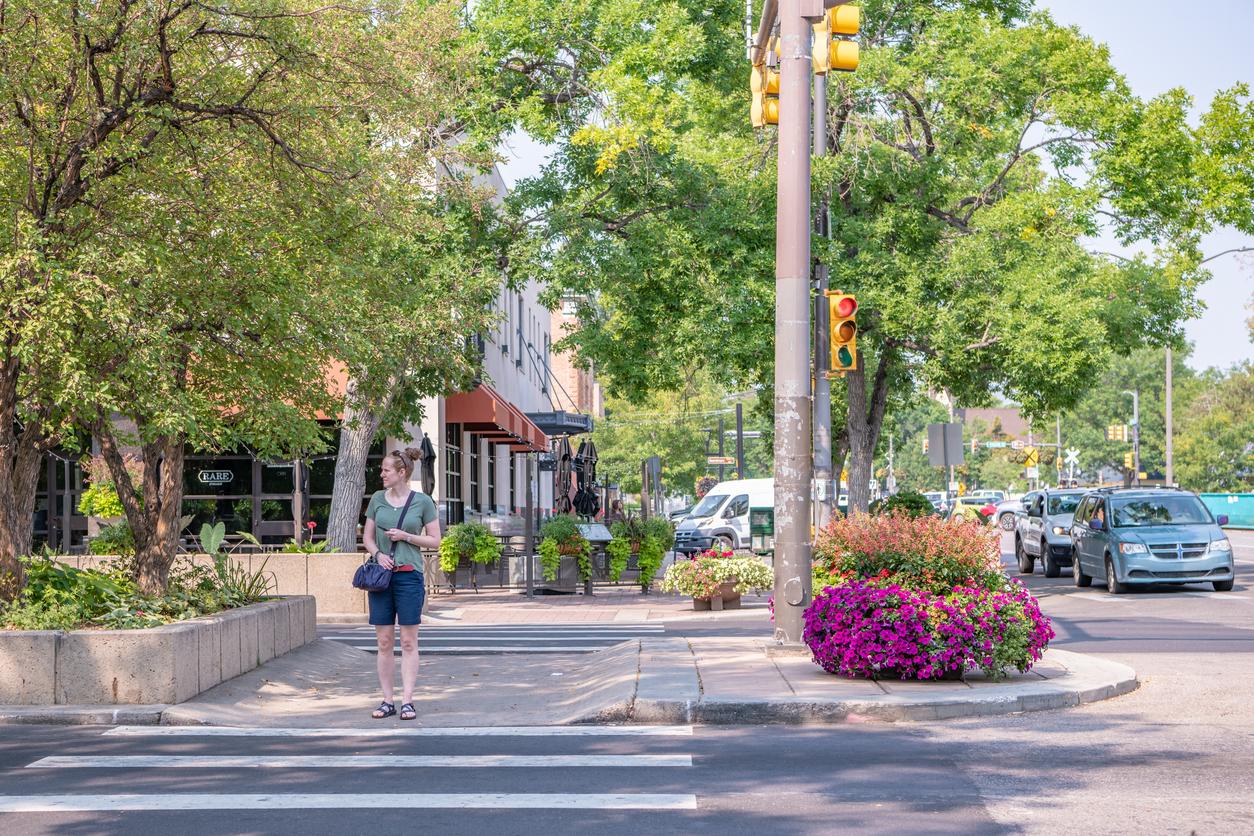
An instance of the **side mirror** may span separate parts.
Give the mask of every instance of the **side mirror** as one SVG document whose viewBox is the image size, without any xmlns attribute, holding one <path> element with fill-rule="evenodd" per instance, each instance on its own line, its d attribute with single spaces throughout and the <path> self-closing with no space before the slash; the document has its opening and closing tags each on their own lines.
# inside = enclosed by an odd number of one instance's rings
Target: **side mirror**
<svg viewBox="0 0 1254 836">
<path fill-rule="evenodd" d="M 1093 530 L 1097 531 L 1101 531 L 1105 528 L 1103 520 L 1096 518 L 1094 518 L 1089 521 L 1089 527 Z"/>
<path fill-rule="evenodd" d="M 1221 515 L 1223 514 L 1217 516 L 1217 522 L 1219 526 L 1223 527 L 1229 525 L 1229 519 L 1228 515 Z"/>
</svg>

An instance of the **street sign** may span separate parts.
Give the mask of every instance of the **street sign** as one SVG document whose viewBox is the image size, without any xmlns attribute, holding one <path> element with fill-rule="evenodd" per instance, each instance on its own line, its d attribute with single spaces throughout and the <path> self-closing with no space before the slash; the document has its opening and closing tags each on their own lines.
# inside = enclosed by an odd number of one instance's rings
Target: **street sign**
<svg viewBox="0 0 1254 836">
<path fill-rule="evenodd" d="M 938 467 L 949 467 L 962 465 L 964 461 L 964 448 L 962 436 L 962 425 L 958 423 L 934 423 L 928 425 L 929 454 L 929 464 Z"/>
<path fill-rule="evenodd" d="M 1078 465 L 1078 459 L 1079 451 L 1074 448 L 1068 448 L 1065 452 L 1065 463 L 1070 466 Z"/>
<path fill-rule="evenodd" d="M 1008 447 L 1008 443 L 1004 441 L 990 441 L 982 443 L 986 449 L 996 449 Z"/>
<path fill-rule="evenodd" d="M 1039 463 L 1039 453 L 1036 447 L 1025 447 L 1025 465 L 1029 468 L 1036 467 Z"/>
<path fill-rule="evenodd" d="M 955 481 L 949 482 L 948 489 L 951 491 L 957 492 L 959 489 L 959 482 Z"/>
<path fill-rule="evenodd" d="M 1021 440 L 1015 439 L 1010 444 L 1011 448 L 1015 450 L 1022 450 L 1026 444 Z"/>
<path fill-rule="evenodd" d="M 1030 466 L 1026 468 L 1026 478 L 1031 479 L 1039 479 L 1039 467 L 1035 466 Z"/>
<path fill-rule="evenodd" d="M 736 458 L 733 456 L 721 456 L 711 455 L 706 457 L 708 465 L 732 465 L 736 464 Z"/>
</svg>

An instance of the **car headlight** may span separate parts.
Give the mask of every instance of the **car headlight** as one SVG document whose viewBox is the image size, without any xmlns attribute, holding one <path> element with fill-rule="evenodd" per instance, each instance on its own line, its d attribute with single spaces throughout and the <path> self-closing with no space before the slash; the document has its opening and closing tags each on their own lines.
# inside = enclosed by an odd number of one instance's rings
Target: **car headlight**
<svg viewBox="0 0 1254 836">
<path fill-rule="evenodd" d="M 1231 553 L 1232 549 L 1230 541 L 1227 539 L 1223 539 L 1210 542 L 1209 551 L 1212 553 Z"/>
<path fill-rule="evenodd" d="M 1148 549 L 1145 545 L 1138 543 L 1120 543 L 1119 549 L 1122 554 L 1135 554 L 1148 553 Z"/>
<path fill-rule="evenodd" d="M 1068 529 L 1062 526 L 1054 526 L 1052 529 L 1053 533 L 1057 535 L 1065 535 L 1068 533 Z"/>
</svg>

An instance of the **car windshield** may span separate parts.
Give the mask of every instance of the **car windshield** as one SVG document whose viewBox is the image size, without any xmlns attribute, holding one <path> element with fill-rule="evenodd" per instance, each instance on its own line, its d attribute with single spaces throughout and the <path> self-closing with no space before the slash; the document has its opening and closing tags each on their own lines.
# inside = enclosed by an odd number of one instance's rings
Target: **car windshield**
<svg viewBox="0 0 1254 836">
<path fill-rule="evenodd" d="M 1112 500 L 1113 526 L 1118 527 L 1141 527 L 1165 525 L 1209 524 L 1211 520 L 1206 508 L 1197 497 L 1185 495 L 1160 497 L 1142 497 Z"/>
<path fill-rule="evenodd" d="M 1073 495 L 1050 495 L 1048 503 L 1048 513 L 1050 516 L 1064 514 L 1073 514 L 1078 506 L 1083 494 L 1075 494 Z"/>
<path fill-rule="evenodd" d="M 727 495 L 721 494 L 716 495 L 712 494 L 703 498 L 692 511 L 690 516 L 697 518 L 706 517 L 712 515 L 724 502 L 727 498 Z"/>
</svg>

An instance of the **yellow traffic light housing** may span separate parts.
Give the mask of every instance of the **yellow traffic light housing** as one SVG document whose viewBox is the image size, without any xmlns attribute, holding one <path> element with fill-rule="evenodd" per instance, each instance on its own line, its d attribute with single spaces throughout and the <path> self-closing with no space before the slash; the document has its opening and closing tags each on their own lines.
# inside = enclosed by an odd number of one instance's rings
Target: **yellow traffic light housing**
<svg viewBox="0 0 1254 836">
<path fill-rule="evenodd" d="M 779 101 L 778 97 L 780 80 L 778 71 L 759 65 L 751 68 L 751 77 L 750 81 L 752 97 L 751 108 L 751 123 L 754 128 L 761 128 L 768 124 L 779 124 Z"/>
<path fill-rule="evenodd" d="M 812 69 L 817 74 L 824 74 L 830 70 L 848 72 L 856 71 L 860 60 L 859 46 L 855 41 L 846 39 L 857 35 L 860 29 L 861 17 L 860 6 L 840 5 L 829 10 L 821 22 L 813 24 L 812 53 Z"/>
<path fill-rule="evenodd" d="M 1126 452 L 1124 456 L 1124 467 L 1130 471 L 1134 466 L 1134 454 L 1131 452 Z"/>
<path fill-rule="evenodd" d="M 855 370 L 857 365 L 857 339 L 858 327 L 856 322 L 857 302 L 853 295 L 829 291 L 827 295 L 830 318 L 830 368 L 832 373 L 842 375 L 847 372 Z"/>
</svg>

